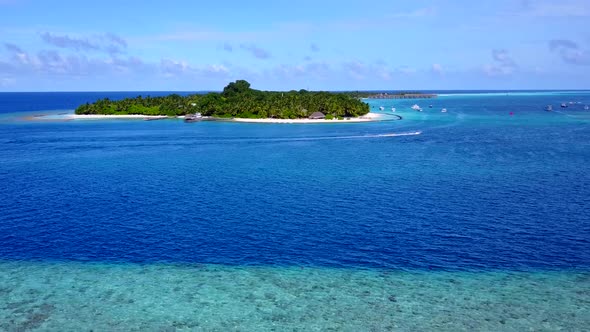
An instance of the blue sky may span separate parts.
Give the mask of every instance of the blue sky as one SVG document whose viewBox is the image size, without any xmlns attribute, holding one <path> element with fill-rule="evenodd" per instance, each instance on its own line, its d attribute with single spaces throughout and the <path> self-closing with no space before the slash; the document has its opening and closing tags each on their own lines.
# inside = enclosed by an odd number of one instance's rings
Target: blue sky
<svg viewBox="0 0 590 332">
<path fill-rule="evenodd" d="M 430 89 L 590 89 L 590 0 L 551 0 L 442 1 L 432 0 L 398 1 L 264 1 L 256 0 L 235 2 L 223 1 L 82 1 L 0 0 L 0 91 L 9 91 L 220 90 L 231 80 L 245 79 L 258 89 L 389 90 Z"/>
</svg>

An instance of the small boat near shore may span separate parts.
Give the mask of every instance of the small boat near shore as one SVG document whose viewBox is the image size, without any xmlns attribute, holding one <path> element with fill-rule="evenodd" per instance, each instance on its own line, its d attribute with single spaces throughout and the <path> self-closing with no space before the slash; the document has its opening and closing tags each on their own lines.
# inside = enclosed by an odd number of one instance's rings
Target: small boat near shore
<svg viewBox="0 0 590 332">
<path fill-rule="evenodd" d="M 560 107 L 561 105 L 561 108 L 566 108 L 569 106 L 565 103 L 561 103 Z"/>
<path fill-rule="evenodd" d="M 422 111 L 422 108 L 416 104 L 415 104 L 410 108 L 413 110 L 420 112 Z"/>
<path fill-rule="evenodd" d="M 391 111 L 395 113 L 396 112 L 396 108 L 394 106 L 393 108 L 392 106 Z"/>
<path fill-rule="evenodd" d="M 378 108 L 381 110 L 382 112 L 385 108 L 382 106 Z"/>
<path fill-rule="evenodd" d="M 203 120 L 202 114 L 200 113 L 196 113 L 194 114 L 186 115 L 184 119 L 184 122 L 198 122 Z"/>
<path fill-rule="evenodd" d="M 548 105 L 545 107 L 545 111 L 550 111 L 548 112 L 553 111 L 552 105 Z"/>
</svg>

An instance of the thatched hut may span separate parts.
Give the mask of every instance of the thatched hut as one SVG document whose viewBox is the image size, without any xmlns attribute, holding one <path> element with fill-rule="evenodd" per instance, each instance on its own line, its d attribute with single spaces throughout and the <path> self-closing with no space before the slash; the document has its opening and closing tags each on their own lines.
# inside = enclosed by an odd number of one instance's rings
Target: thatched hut
<svg viewBox="0 0 590 332">
<path fill-rule="evenodd" d="M 325 115 L 321 112 L 316 112 L 312 113 L 309 117 L 309 119 L 325 119 Z"/>
</svg>

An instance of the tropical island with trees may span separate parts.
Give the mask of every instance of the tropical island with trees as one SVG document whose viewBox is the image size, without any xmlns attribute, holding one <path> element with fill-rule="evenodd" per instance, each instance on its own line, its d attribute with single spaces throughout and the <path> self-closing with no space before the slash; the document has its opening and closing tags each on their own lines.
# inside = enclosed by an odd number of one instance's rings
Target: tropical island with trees
<svg viewBox="0 0 590 332">
<path fill-rule="evenodd" d="M 262 119 L 310 119 L 315 113 L 323 115 L 322 119 L 346 119 L 363 117 L 369 113 L 369 105 L 356 96 L 348 93 L 320 92 L 313 92 L 304 90 L 283 92 L 257 90 L 250 88 L 250 84 L 244 80 L 238 80 L 227 85 L 222 92 L 212 92 L 204 94 L 193 94 L 185 96 L 174 94 L 163 97 L 138 97 L 119 100 L 102 99 L 92 103 L 87 103 L 80 106 L 75 110 L 76 115 L 135 115 L 176 117 L 194 114 L 199 114 L 205 117 L 221 118 Z"/>
</svg>

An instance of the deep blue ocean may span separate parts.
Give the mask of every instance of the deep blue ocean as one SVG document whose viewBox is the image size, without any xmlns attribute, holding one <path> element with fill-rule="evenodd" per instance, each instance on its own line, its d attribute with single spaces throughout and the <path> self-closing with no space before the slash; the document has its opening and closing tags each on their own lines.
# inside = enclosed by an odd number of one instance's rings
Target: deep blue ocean
<svg viewBox="0 0 590 332">
<path fill-rule="evenodd" d="M 525 92 L 464 93 L 448 92 L 431 100 L 366 100 L 387 121 L 350 124 L 262 124 L 219 122 L 184 123 L 181 119 L 155 121 L 129 120 L 30 121 L 30 115 L 72 113 L 76 105 L 105 97 L 113 99 L 149 94 L 137 92 L 47 93 L 0 93 L 0 263 L 0 292 L 26 297 L 31 283 L 42 293 L 44 279 L 54 290 L 87 283 L 86 290 L 105 282 L 95 295 L 106 301 L 110 280 L 135 303 L 124 310 L 137 310 L 137 294 L 130 295 L 129 287 L 148 274 L 162 285 L 198 277 L 177 277 L 193 268 L 203 280 L 217 280 L 221 285 L 205 295 L 221 318 L 213 325 L 183 325 L 181 329 L 226 329 L 229 314 L 256 301 L 261 309 L 284 310 L 284 318 L 249 315 L 232 318 L 237 326 L 267 329 L 274 325 L 312 329 L 393 329 L 482 330 L 564 328 L 576 331 L 589 322 L 590 284 L 590 115 L 590 92 Z M 350 291 L 384 289 L 389 273 L 398 276 L 390 285 L 405 285 L 414 306 L 437 310 L 436 302 L 450 293 L 457 301 L 457 312 L 423 314 L 389 322 L 401 303 L 384 294 L 384 302 L 397 308 L 375 307 Z M 12 311 L 7 300 L 4 315 L 16 323 L 0 325 L 0 330 L 31 324 L 35 328 L 82 327 L 56 316 L 73 297 L 57 293 L 47 318 L 40 323 Z M 153 329 L 164 321 L 182 320 L 177 311 L 145 325 L 145 312 L 121 326 L 109 325 L 116 315 L 91 325 L 111 329 Z M 298 299 L 305 294 L 311 317 L 280 306 L 297 288 Z M 248 285 L 229 293 L 244 295 L 242 306 L 230 307 L 218 297 L 231 284 Z M 311 313 L 338 307 L 328 300 L 338 288 L 343 291 L 342 310 L 353 316 L 329 312 L 320 320 Z M 550 303 L 548 323 L 536 318 L 540 303 Z M 493 305 L 503 308 L 501 319 L 483 320 Z M 461 316 L 465 319 L 445 323 L 432 315 Z M 260 304 L 251 297 L 258 285 L 265 285 Z M 511 302 L 501 295 L 495 300 L 484 297 L 504 293 L 522 297 Z M 554 291 L 551 297 L 541 292 L 552 288 L 572 291 L 567 295 Z M 415 296 L 421 292 L 437 295 L 427 301 Z M 522 309 L 524 319 L 520 321 L 509 315 Z M 285 294 L 267 290 L 270 284 L 283 289 Z M 415 102 L 425 110 L 418 113 L 409 109 Z M 274 278 L 251 280 L 257 273 Z M 484 301 L 471 307 L 467 298 Z M 543 111 L 547 104 L 553 104 L 554 112 Z M 404 119 L 395 120 L 391 107 Z M 211 312 L 200 312 L 201 323 Z M 77 274 L 77 281 L 62 278 Z M 452 286 L 464 279 L 463 288 Z M 563 306 L 564 313 L 550 309 Z"/>
</svg>

